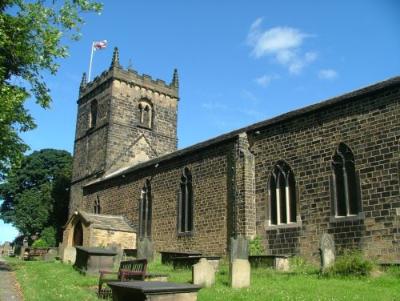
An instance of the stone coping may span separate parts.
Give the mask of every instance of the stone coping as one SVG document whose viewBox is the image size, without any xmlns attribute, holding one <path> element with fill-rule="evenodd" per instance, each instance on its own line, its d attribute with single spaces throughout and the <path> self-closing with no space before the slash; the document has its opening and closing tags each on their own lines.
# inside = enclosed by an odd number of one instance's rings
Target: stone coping
<svg viewBox="0 0 400 301">
<path fill-rule="evenodd" d="M 77 249 L 86 253 L 88 253 L 91 255 L 108 255 L 112 256 L 117 255 L 117 252 L 111 249 L 102 248 L 98 247 L 86 247 L 76 246 L 76 250 Z"/>
<path fill-rule="evenodd" d="M 144 294 L 175 293 L 184 293 L 195 292 L 200 291 L 201 287 L 197 285 L 179 283 L 155 281 L 151 282 L 143 281 L 131 281 L 127 282 L 111 282 L 107 284 L 112 288 L 115 287 L 124 288 L 144 293 Z"/>
<path fill-rule="evenodd" d="M 158 253 L 163 254 L 174 255 L 178 255 L 195 256 L 199 256 L 203 253 L 196 251 L 191 251 L 187 252 L 181 251 L 161 251 Z"/>
<path fill-rule="evenodd" d="M 277 255 L 249 255 L 249 258 L 289 258 L 293 256 L 291 255 L 285 255 L 279 254 Z"/>
</svg>

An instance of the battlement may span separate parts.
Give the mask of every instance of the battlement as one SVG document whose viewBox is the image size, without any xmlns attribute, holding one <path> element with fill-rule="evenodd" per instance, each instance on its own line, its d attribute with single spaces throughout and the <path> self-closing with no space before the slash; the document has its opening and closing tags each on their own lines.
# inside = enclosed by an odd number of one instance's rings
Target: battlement
<svg viewBox="0 0 400 301">
<path fill-rule="evenodd" d="M 158 79 L 153 79 L 150 75 L 144 74 L 140 74 L 129 66 L 126 70 L 120 65 L 118 49 L 115 48 L 112 61 L 110 68 L 94 78 L 91 82 L 87 82 L 85 73 L 83 76 L 80 88 L 79 98 L 82 98 L 105 82 L 110 79 L 117 79 L 131 85 L 134 85 L 167 95 L 174 98 L 179 98 L 178 94 L 179 88 L 179 83 L 177 71 L 175 68 L 172 80 L 168 85 L 164 80 Z"/>
</svg>

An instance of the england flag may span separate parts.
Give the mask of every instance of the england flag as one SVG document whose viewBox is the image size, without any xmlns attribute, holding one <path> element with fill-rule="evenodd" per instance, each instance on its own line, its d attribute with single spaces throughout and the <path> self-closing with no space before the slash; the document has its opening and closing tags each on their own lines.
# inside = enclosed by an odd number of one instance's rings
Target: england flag
<svg viewBox="0 0 400 301">
<path fill-rule="evenodd" d="M 107 47 L 107 40 L 102 40 L 104 41 L 98 41 L 93 43 L 94 50 L 99 50 L 103 49 Z"/>
</svg>

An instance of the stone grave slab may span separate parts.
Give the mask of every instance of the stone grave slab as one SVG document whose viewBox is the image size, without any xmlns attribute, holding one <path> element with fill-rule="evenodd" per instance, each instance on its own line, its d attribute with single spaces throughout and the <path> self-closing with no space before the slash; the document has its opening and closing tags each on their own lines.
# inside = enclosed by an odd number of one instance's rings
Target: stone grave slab
<svg viewBox="0 0 400 301">
<path fill-rule="evenodd" d="M 188 284 L 167 282 L 160 282 L 132 281 L 130 282 L 110 282 L 108 285 L 112 288 L 113 301 L 126 301 L 130 300 L 141 301 L 149 300 L 154 301 L 197 301 L 197 293 L 201 288 L 200 286 Z"/>
</svg>

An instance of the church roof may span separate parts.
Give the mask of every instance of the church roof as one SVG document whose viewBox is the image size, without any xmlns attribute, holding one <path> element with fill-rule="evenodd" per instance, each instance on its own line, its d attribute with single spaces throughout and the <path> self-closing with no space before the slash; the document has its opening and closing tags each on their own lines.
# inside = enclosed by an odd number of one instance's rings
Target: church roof
<svg viewBox="0 0 400 301">
<path fill-rule="evenodd" d="M 130 232 L 135 232 L 134 228 L 130 225 L 124 217 L 119 215 L 114 215 L 94 214 L 79 210 L 76 215 L 80 216 L 83 220 L 83 221 L 90 224 L 93 228 L 100 229 L 117 231 Z"/>
<path fill-rule="evenodd" d="M 208 147 L 220 144 L 236 138 L 241 133 L 253 133 L 264 128 L 287 121 L 340 104 L 348 103 L 365 96 L 373 94 L 388 88 L 395 87 L 400 85 L 400 75 L 350 92 L 329 99 L 324 101 L 295 110 L 289 112 L 251 125 L 243 128 L 238 129 L 216 137 L 168 154 L 131 166 L 124 167 L 109 174 L 105 175 L 86 184 L 84 188 L 106 181 L 110 179 L 152 166 L 156 168 L 162 163 L 174 159 L 181 157 Z"/>
</svg>

